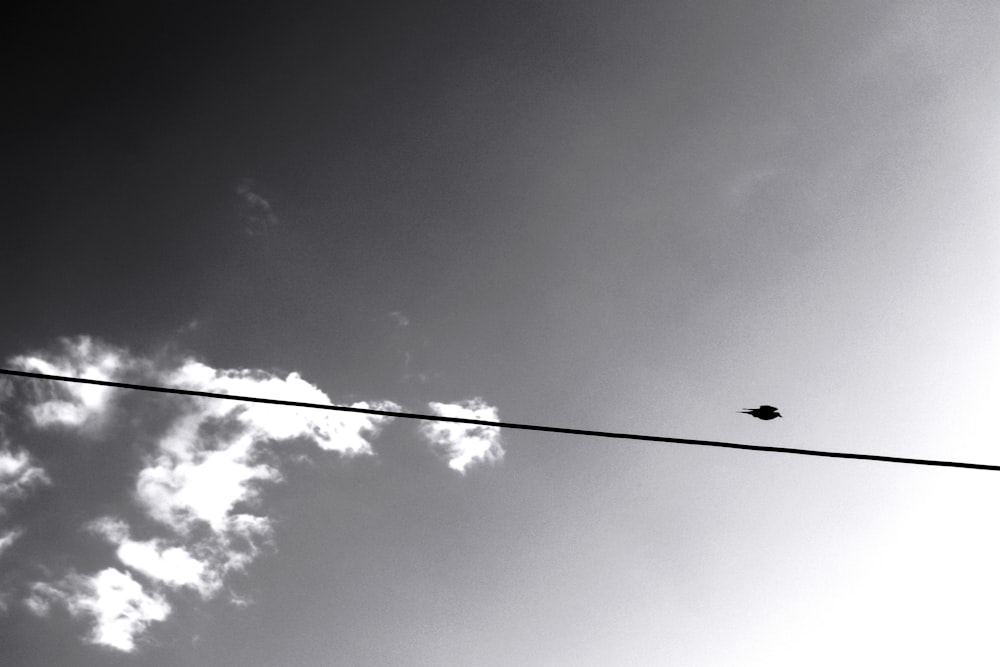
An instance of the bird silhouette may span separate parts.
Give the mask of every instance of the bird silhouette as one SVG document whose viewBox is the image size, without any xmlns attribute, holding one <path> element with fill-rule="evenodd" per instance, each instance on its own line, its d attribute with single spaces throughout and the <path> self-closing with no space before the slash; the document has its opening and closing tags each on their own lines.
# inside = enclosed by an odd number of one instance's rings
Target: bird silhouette
<svg viewBox="0 0 1000 667">
<path fill-rule="evenodd" d="M 771 420 L 782 416 L 776 407 L 767 405 L 761 405 L 760 407 L 751 409 L 745 409 L 740 412 L 742 413 L 751 415 L 762 420 Z"/>
</svg>

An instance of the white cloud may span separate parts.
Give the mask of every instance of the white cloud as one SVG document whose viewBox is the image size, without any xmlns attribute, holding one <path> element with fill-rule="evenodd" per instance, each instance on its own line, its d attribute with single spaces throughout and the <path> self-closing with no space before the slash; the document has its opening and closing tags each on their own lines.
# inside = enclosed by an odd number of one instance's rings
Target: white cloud
<svg viewBox="0 0 1000 667">
<path fill-rule="evenodd" d="M 270 525 L 267 518 L 244 514 L 231 516 L 214 532 L 200 535 L 196 538 L 177 534 L 170 539 L 157 538 L 141 541 L 131 539 L 128 525 L 120 519 L 105 517 L 90 522 L 88 528 L 117 546 L 116 556 L 122 564 L 146 577 L 158 587 L 166 589 L 189 588 L 196 590 L 205 600 L 214 597 L 222 587 L 225 576 L 231 572 L 242 570 L 259 554 L 259 543 L 270 539 Z"/>
<path fill-rule="evenodd" d="M 183 399 L 180 412 L 154 444 L 156 448 L 136 477 L 135 496 L 146 513 L 171 531 L 171 538 L 140 541 L 130 539 L 127 526 L 118 520 L 102 520 L 93 527 L 117 546 L 116 555 L 121 563 L 167 589 L 190 587 L 207 599 L 219 593 L 226 575 L 248 566 L 271 539 L 271 520 L 236 508 L 256 506 L 261 484 L 281 481 L 281 471 L 262 460 L 267 451 L 282 441 L 303 438 L 322 449 L 350 456 L 373 454 L 369 441 L 389 418 L 303 408 L 194 397 Z M 258 370 L 221 370 L 187 359 L 172 369 L 157 373 L 156 383 L 200 391 L 266 397 L 331 405 L 328 395 L 294 373 L 283 378 Z M 395 406 L 384 402 L 377 406 L 387 410 Z"/>
<path fill-rule="evenodd" d="M 159 403 L 167 412 L 149 421 L 140 413 L 129 416 L 151 447 L 134 479 L 134 498 L 165 534 L 144 540 L 132 539 L 128 523 L 108 516 L 89 523 L 89 529 L 114 544 L 120 569 L 107 568 L 92 576 L 74 574 L 35 582 L 24 604 L 44 617 L 54 602 L 62 603 L 75 615 L 90 618 L 94 624 L 91 641 L 129 652 L 134 646 L 134 638 L 153 621 L 165 619 L 171 608 L 163 596 L 186 587 L 208 599 L 220 593 L 227 574 L 245 569 L 271 541 L 271 522 L 267 516 L 249 513 L 258 507 L 261 484 L 280 482 L 280 442 L 296 439 L 308 440 L 320 449 L 350 456 L 373 454 L 370 441 L 387 421 L 388 417 L 195 397 L 171 398 Z M 283 378 L 260 370 L 221 370 L 187 358 L 167 367 L 83 337 L 64 341 L 59 352 L 19 356 L 12 361 L 19 368 L 52 374 L 112 379 L 127 371 L 133 381 L 205 391 L 331 404 L 329 396 L 294 372 Z M 38 382 L 25 392 L 27 413 L 35 427 L 101 428 L 112 396 L 110 389 L 85 385 Z M 15 495 L 49 479 L 26 453 L 0 449 L 0 498 Z M 376 403 L 383 410 L 397 407 L 390 403 Z M 11 542 L 17 537 L 12 533 L 2 538 Z"/>
<path fill-rule="evenodd" d="M 50 483 L 50 480 L 44 469 L 37 465 L 28 453 L 4 448 L 0 450 L 0 516 L 5 512 L 4 502 L 9 500 L 23 497 L 32 488 L 39 485 Z"/>
<path fill-rule="evenodd" d="M 196 559 L 183 547 L 165 547 L 159 539 L 142 542 L 129 540 L 120 545 L 117 554 L 124 564 L 154 579 L 176 586 L 188 586 L 204 591 L 206 568 L 204 563 Z"/>
<path fill-rule="evenodd" d="M 15 528 L 0 533 L 0 556 L 16 541 L 21 537 L 24 531 L 19 528 Z"/>
<path fill-rule="evenodd" d="M 433 448 L 442 453 L 447 460 L 450 468 L 463 473 L 476 463 L 494 463 L 502 459 L 504 452 L 500 440 L 500 429 L 495 427 L 447 422 L 427 422 L 421 426 L 421 432 L 430 442 Z M 435 415 L 485 421 L 499 421 L 497 408 L 487 405 L 480 397 L 457 403 L 439 403 L 433 402 L 429 404 Z"/>
<path fill-rule="evenodd" d="M 163 597 L 155 593 L 151 595 L 128 573 L 114 568 L 107 568 L 90 577 L 73 573 L 56 584 L 37 582 L 32 586 L 32 594 L 24 601 L 29 609 L 39 616 L 47 616 L 53 603 L 62 603 L 74 617 L 87 617 L 94 623 L 88 641 L 126 652 L 134 651 L 136 638 L 152 623 L 165 620 L 171 611 L 171 606 Z"/>
<path fill-rule="evenodd" d="M 153 532 L 136 540 L 132 525 L 120 518 L 104 516 L 88 523 L 88 530 L 113 544 L 115 561 L 91 574 L 54 572 L 33 583 L 23 603 L 38 616 L 46 616 L 54 603 L 65 606 L 74 616 L 91 620 L 90 641 L 124 651 L 134 651 L 137 639 L 152 623 L 169 617 L 172 599 L 186 588 L 209 600 L 223 593 L 228 575 L 246 569 L 265 549 L 273 547 L 272 523 L 260 501 L 264 486 L 282 481 L 283 445 L 297 439 L 346 457 L 374 455 L 371 442 L 392 417 L 203 397 L 175 396 L 133 401 L 127 419 L 112 425 L 110 418 L 127 416 L 110 410 L 114 389 L 33 380 L 23 392 L 16 391 L 6 399 L 19 399 L 34 428 L 55 426 L 101 433 L 106 426 L 133 430 L 132 438 L 141 460 L 132 480 L 132 500 L 154 522 L 145 527 Z M 86 337 L 63 340 L 59 352 L 18 356 L 13 363 L 21 368 L 60 375 L 118 379 L 127 374 L 128 381 L 200 391 L 332 405 L 329 396 L 294 372 L 283 377 L 262 370 L 214 368 L 191 358 L 168 363 L 138 357 Z M 430 424 L 422 431 L 453 469 L 463 473 L 474 464 L 499 460 L 503 456 L 498 428 L 457 424 Z M 27 453 L 0 446 L 0 500 L 20 494 L 50 479 Z M 476 399 L 463 402 L 430 404 L 437 414 L 496 421 L 497 410 Z M 400 407 L 390 402 L 356 402 L 353 407 L 397 411 Z M 0 534 L 0 552 L 20 537 L 20 529 Z M 234 604 L 243 602 L 238 593 L 231 593 Z"/>
<path fill-rule="evenodd" d="M 278 470 L 258 460 L 263 447 L 270 442 L 306 437 L 322 449 L 352 455 L 372 453 L 369 441 L 389 418 L 379 416 L 213 399 L 196 398 L 187 401 L 185 413 L 159 442 L 157 456 L 138 474 L 137 495 L 152 517 L 183 532 L 193 520 L 205 522 L 217 532 L 225 532 L 233 509 L 239 503 L 253 502 L 257 497 L 257 482 L 277 482 L 282 478 Z M 330 404 L 329 396 L 294 373 L 283 379 L 261 371 L 213 369 L 199 362 L 188 361 L 160 379 L 167 385 L 203 391 L 263 397 L 280 397 L 285 400 Z M 381 409 L 396 407 L 389 404 L 378 404 Z M 368 403 L 355 403 L 360 407 L 368 407 Z"/>
<path fill-rule="evenodd" d="M 121 563 L 169 588 L 191 587 L 207 598 L 218 593 L 227 574 L 244 568 L 255 559 L 263 545 L 270 543 L 271 525 L 269 518 L 237 510 L 237 506 L 256 506 L 261 484 L 281 481 L 281 471 L 261 460 L 267 449 L 282 441 L 304 438 L 322 449 L 349 455 L 372 454 L 370 440 L 389 418 L 374 416 L 205 398 L 185 398 L 180 413 L 156 443 L 155 452 L 137 476 L 135 495 L 148 514 L 173 532 L 173 538 L 136 541 L 129 538 L 127 528 L 119 522 L 105 521 L 97 529 L 118 547 L 116 554 Z M 284 379 L 259 370 L 217 370 L 197 361 L 188 360 L 156 377 L 161 384 L 194 390 L 330 404 L 328 395 L 293 372 Z M 378 404 L 385 409 L 395 406 Z"/>
<path fill-rule="evenodd" d="M 216 399 L 199 399 L 202 404 L 198 411 L 206 417 L 232 418 L 245 425 L 256 439 L 284 440 L 303 437 L 311 439 L 322 449 L 336 451 L 346 454 L 371 454 L 368 436 L 374 436 L 389 418 L 379 416 L 286 406 L 223 401 Z M 298 373 L 292 373 L 283 379 L 263 371 L 249 370 L 218 370 L 196 361 L 189 360 L 162 379 L 170 385 L 200 391 L 270 398 L 279 397 L 283 400 L 331 405 L 330 399 L 322 390 L 302 379 Z M 391 410 L 397 407 L 387 402 L 371 405 L 365 402 L 358 402 L 353 407 Z"/>
<path fill-rule="evenodd" d="M 174 587 L 191 587 L 201 592 L 204 597 L 209 597 L 218 587 L 219 581 L 206 562 L 197 559 L 183 546 L 171 546 L 161 539 L 153 539 L 145 541 L 137 541 L 130 538 L 128 525 L 119 519 L 105 517 L 91 522 L 89 527 L 92 531 L 103 536 L 118 546 L 115 554 L 123 564 L 155 581 Z"/>
<path fill-rule="evenodd" d="M 169 453 L 161 455 L 156 462 L 140 471 L 137 484 L 137 495 L 152 517 L 182 531 L 193 521 L 204 521 L 217 531 L 224 529 L 228 515 L 238 502 L 255 500 L 256 492 L 250 481 L 277 481 L 281 477 L 277 471 L 266 465 L 255 465 L 250 463 L 252 439 L 243 435 L 234 441 L 223 443 L 222 449 L 207 451 L 197 449 L 197 441 L 192 442 L 192 450 L 179 456 Z"/>
<path fill-rule="evenodd" d="M 36 381 L 31 386 L 35 396 L 28 413 L 36 425 L 41 427 L 52 426 L 78 427 L 98 419 L 103 416 L 116 390 L 112 388 L 85 384 L 47 381 Z M 111 380 L 126 367 L 124 351 L 93 341 L 89 336 L 60 340 L 63 349 L 61 355 L 23 355 L 15 357 L 10 362 L 15 368 L 45 374 L 71 376 L 101 380 Z"/>
</svg>

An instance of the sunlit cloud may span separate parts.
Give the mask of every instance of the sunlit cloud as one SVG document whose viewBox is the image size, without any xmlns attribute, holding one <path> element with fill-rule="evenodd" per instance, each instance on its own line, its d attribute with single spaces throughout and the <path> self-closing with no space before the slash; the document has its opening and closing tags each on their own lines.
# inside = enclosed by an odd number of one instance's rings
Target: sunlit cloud
<svg viewBox="0 0 1000 667">
<path fill-rule="evenodd" d="M 136 646 L 136 638 L 152 623 L 165 620 L 171 611 L 171 606 L 161 595 L 148 593 L 129 573 L 113 568 L 105 568 L 92 577 L 71 573 L 56 583 L 37 582 L 25 602 L 29 609 L 39 616 L 47 616 L 54 604 L 63 604 L 73 617 L 89 619 L 92 625 L 87 641 L 127 652 L 134 650 Z"/>
<path fill-rule="evenodd" d="M 248 434 L 257 439 L 278 439 L 309 438 L 322 449 L 347 454 L 371 454 L 368 436 L 374 436 L 386 421 L 385 417 L 290 406 L 220 401 L 216 399 L 196 399 L 195 413 L 204 419 L 213 418 L 231 419 L 245 427 Z M 262 371 L 248 370 L 218 370 L 196 361 L 188 360 L 175 370 L 163 375 L 162 380 L 172 386 L 200 391 L 259 397 L 279 397 L 283 400 L 331 405 L 330 399 L 322 390 L 302 379 L 297 372 L 281 378 Z M 363 402 L 353 403 L 353 407 L 393 410 L 394 404 L 385 401 L 374 404 Z"/>
<path fill-rule="evenodd" d="M 219 583 L 205 562 L 198 560 L 184 546 L 169 546 L 164 539 L 154 539 L 143 541 L 132 540 L 129 535 L 129 527 L 123 520 L 107 517 L 103 517 L 94 521 L 88 526 L 92 532 L 102 536 L 117 546 L 116 554 L 121 563 L 142 574 L 156 581 L 172 587 L 190 587 L 200 591 L 206 598 L 216 590 Z"/>
<path fill-rule="evenodd" d="M 194 397 L 172 398 L 130 405 L 130 413 L 111 423 L 108 418 L 113 400 L 124 394 L 104 387 L 32 380 L 28 388 L 17 393 L 19 408 L 33 428 L 96 429 L 130 429 L 145 443 L 141 463 L 134 474 L 132 496 L 138 509 L 160 526 L 159 533 L 142 539 L 132 538 L 133 527 L 121 517 L 97 516 L 86 527 L 91 534 L 114 545 L 115 564 L 95 574 L 54 573 L 32 584 L 23 604 L 43 616 L 54 603 L 62 604 L 74 615 L 93 622 L 91 641 L 124 651 L 134 650 L 136 636 L 171 612 L 167 597 L 183 588 L 193 589 L 206 599 L 220 594 L 227 575 L 244 569 L 272 544 L 272 522 L 258 504 L 263 485 L 281 482 L 281 444 L 293 440 L 309 441 L 320 451 L 336 452 L 343 456 L 373 455 L 370 441 L 388 421 L 387 417 Z M 253 369 L 219 370 L 187 357 L 167 363 L 139 357 L 85 337 L 62 340 L 58 351 L 16 356 L 10 363 L 19 368 L 50 374 L 114 380 L 119 379 L 212 392 L 287 399 L 330 405 L 329 396 L 294 372 L 284 377 Z M 52 480 L 27 452 L 0 448 L 0 501 L 24 495 L 28 489 Z M 19 528 L 0 534 L 0 546 L 4 551 L 22 534 Z M 359 403 L 355 406 L 397 407 L 390 402 Z"/>
<path fill-rule="evenodd" d="M 218 451 L 203 449 L 196 445 L 189 451 L 178 453 L 164 450 L 154 462 L 139 473 L 136 493 L 152 517 L 182 531 L 192 522 L 203 521 L 218 531 L 224 528 L 229 513 L 238 502 L 252 500 L 257 496 L 253 481 L 278 481 L 281 473 L 267 465 L 251 463 L 253 440 L 245 436 L 234 441 L 223 443 Z M 176 444 L 176 438 L 171 438 L 171 444 Z"/>
<path fill-rule="evenodd" d="M 260 483 L 281 481 L 281 472 L 258 459 L 269 443 L 302 438 L 309 440 L 321 449 L 350 456 L 372 454 L 369 439 L 375 436 L 388 418 L 379 416 L 203 398 L 185 399 L 185 409 L 159 441 L 156 454 L 138 476 L 136 492 L 139 499 L 153 517 L 180 532 L 187 532 L 193 522 L 205 522 L 218 533 L 236 530 L 230 520 L 235 505 L 256 500 Z M 293 372 L 283 379 L 260 371 L 213 369 L 199 362 L 188 360 L 177 368 L 162 375 L 161 379 L 166 385 L 201 391 L 261 397 L 280 397 L 284 400 L 330 404 L 329 396 Z M 383 409 L 392 409 L 395 405 L 385 402 L 376 404 Z M 243 522 L 236 525 L 245 531 L 251 524 Z M 360 402 L 354 406 L 369 407 L 368 403 Z"/>
<path fill-rule="evenodd" d="M 34 487 L 50 483 L 50 479 L 46 473 L 26 451 L 15 451 L 5 447 L 0 449 L 0 515 L 4 514 L 6 505 L 10 501 L 24 497 Z"/>
<path fill-rule="evenodd" d="M 105 414 L 115 390 L 108 387 L 93 385 L 69 383 L 36 382 L 28 385 L 34 395 L 29 413 L 36 425 L 41 427 L 54 426 L 77 427 L 99 420 Z M 78 377 L 99 380 L 113 380 L 128 364 L 123 351 L 97 342 L 86 336 L 60 340 L 62 350 L 57 353 L 38 353 L 14 357 L 10 362 L 13 367 L 22 370 L 46 374 Z"/>
<path fill-rule="evenodd" d="M 464 473 L 473 465 L 484 463 L 494 463 L 499 461 L 505 456 L 500 439 L 500 429 L 496 427 L 448 422 L 426 422 L 421 428 L 422 433 L 430 443 L 433 449 L 441 454 L 453 470 Z M 487 405 L 480 397 L 456 403 L 443 403 L 433 402 L 428 404 L 435 415 L 450 417 L 486 421 L 499 421 L 497 408 Z"/>
<path fill-rule="evenodd" d="M 156 396 L 70 383 L 30 380 L 0 397 L 4 415 L 19 411 L 28 433 L 60 427 L 62 433 L 85 432 L 91 441 L 130 441 L 134 464 L 123 479 L 129 504 L 109 514 L 105 504 L 83 525 L 83 535 L 111 546 L 107 561 L 89 572 L 73 566 L 64 555 L 22 566 L 19 603 L 40 617 L 47 617 L 55 604 L 90 624 L 88 641 L 125 652 L 134 651 L 151 625 L 168 618 L 177 604 L 192 604 L 191 590 L 204 601 L 221 596 L 238 605 L 248 601 L 229 585 L 230 575 L 245 571 L 261 554 L 276 551 L 273 522 L 263 501 L 266 487 L 284 482 L 283 467 L 289 460 L 301 460 L 301 449 L 293 455 L 289 443 L 310 444 L 317 456 L 333 453 L 345 458 L 374 456 L 372 442 L 392 418 L 385 416 L 194 396 Z M 294 372 L 282 375 L 255 369 L 217 369 L 191 357 L 149 358 L 84 337 L 62 340 L 57 350 L 14 357 L 13 366 L 42 373 L 123 381 L 215 393 L 332 405 L 329 395 Z M 463 473 L 473 465 L 499 461 L 503 455 L 498 428 L 454 424 L 430 424 L 421 431 L 452 469 Z M 27 450 L 14 449 L 0 439 L 0 506 L 38 486 L 59 484 Z M 498 411 L 479 399 L 455 403 L 431 403 L 436 414 L 496 421 Z M 0 556 L 17 541 L 29 526 L 0 529 Z M 389 401 L 358 401 L 353 407 L 398 411 L 401 407 Z M 9 609 L 15 592 L 8 577 L 0 610 Z"/>
</svg>

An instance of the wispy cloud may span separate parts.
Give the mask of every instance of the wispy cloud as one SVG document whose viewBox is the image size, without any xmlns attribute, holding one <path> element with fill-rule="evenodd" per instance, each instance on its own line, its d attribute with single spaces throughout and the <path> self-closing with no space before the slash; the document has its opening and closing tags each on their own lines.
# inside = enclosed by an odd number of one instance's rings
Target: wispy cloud
<svg viewBox="0 0 1000 667">
<path fill-rule="evenodd" d="M 391 311 L 388 315 L 397 326 L 401 327 L 405 327 L 409 325 L 410 321 L 408 317 L 404 314 L 399 311 Z"/>
<path fill-rule="evenodd" d="M 21 537 L 23 533 L 23 529 L 15 528 L 0 532 L 0 556 Z"/>
<path fill-rule="evenodd" d="M 767 167 L 758 167 L 739 174 L 729 183 L 726 195 L 729 204 L 735 208 L 740 207 L 774 179 L 778 172 L 774 169 Z"/>
<path fill-rule="evenodd" d="M 399 380 L 404 383 L 416 382 L 425 385 L 431 378 L 431 373 L 414 369 L 414 357 L 419 355 L 419 349 L 425 347 L 428 342 L 427 338 L 418 332 L 417 327 L 413 326 L 411 318 L 400 311 L 390 311 L 388 317 L 394 325 L 394 329 L 390 336 L 390 343 L 402 358 L 403 362 L 403 369 Z"/>
<path fill-rule="evenodd" d="M 270 202 L 257 192 L 254 182 L 250 179 L 244 179 L 236 188 L 236 193 L 240 200 L 239 213 L 244 225 L 244 229 L 247 234 L 253 236 L 267 235 L 269 231 L 279 224 L 278 218 L 274 212 Z"/>
<path fill-rule="evenodd" d="M 12 500 L 22 498 L 33 488 L 51 482 L 43 468 L 39 466 L 27 452 L 11 449 L 3 444 L 0 448 L 0 515 L 4 514 L 6 504 Z"/>
<path fill-rule="evenodd" d="M 110 516 L 101 505 L 86 525 L 83 533 L 112 546 L 111 560 L 89 574 L 65 565 L 65 556 L 39 562 L 32 575 L 24 580 L 22 603 L 39 616 L 47 616 L 52 605 L 64 606 L 72 615 L 91 623 L 90 642 L 123 651 L 134 651 L 140 636 L 154 623 L 168 618 L 174 605 L 191 600 L 185 589 L 206 600 L 224 594 L 230 575 L 244 570 L 263 553 L 275 550 L 272 521 L 262 503 L 262 489 L 283 481 L 282 466 L 291 458 L 283 444 L 292 441 L 310 442 L 317 452 L 334 452 L 343 457 L 373 456 L 372 443 L 391 417 L 194 397 L 143 396 L 130 392 L 66 383 L 28 381 L 8 394 L 4 412 L 21 411 L 28 428 L 36 431 L 85 432 L 93 442 L 95 434 L 136 443 L 132 455 L 137 457 L 127 479 L 131 505 Z M 191 357 L 149 359 L 86 337 L 62 340 L 58 349 L 14 357 L 13 366 L 40 372 L 169 386 L 215 393 L 267 397 L 330 405 L 329 396 L 294 372 L 283 376 L 256 369 L 217 369 Z M 420 431 L 453 469 L 463 473 L 474 464 L 498 461 L 503 455 L 497 428 L 432 423 Z M 0 447 L 0 500 L 24 495 L 31 488 L 48 483 L 59 486 L 27 452 Z M 495 420 L 498 412 L 480 399 L 456 403 L 430 403 L 436 414 Z M 29 525 L 0 532 L 0 553 L 33 527 Z M 354 402 L 359 407 L 396 411 L 401 408 L 390 401 Z M 0 591 L 9 601 L 11 590 Z"/>
</svg>

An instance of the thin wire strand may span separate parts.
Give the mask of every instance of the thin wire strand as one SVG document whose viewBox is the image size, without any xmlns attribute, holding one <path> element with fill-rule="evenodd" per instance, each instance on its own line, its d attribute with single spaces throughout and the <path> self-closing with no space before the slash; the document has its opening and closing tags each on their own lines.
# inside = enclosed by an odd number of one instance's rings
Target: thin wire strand
<svg viewBox="0 0 1000 667">
<path fill-rule="evenodd" d="M 1000 471 L 1000 466 L 974 463 L 803 449 L 657 436 L 640 434 L 611 432 L 506 422 L 497 422 L 464 418 L 401 412 L 349 406 L 330 405 L 270 398 L 215 393 L 169 387 L 164 387 L 76 377 L 54 375 L 0 368 L 0 374 L 21 377 L 55 381 L 87 384 L 134 390 L 209 398 L 348 412 L 429 421 L 460 423 L 481 426 L 619 439 L 680 444 L 812 456 L 931 466 Z"/>
</svg>

